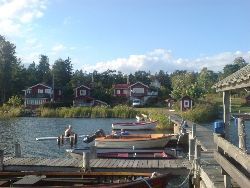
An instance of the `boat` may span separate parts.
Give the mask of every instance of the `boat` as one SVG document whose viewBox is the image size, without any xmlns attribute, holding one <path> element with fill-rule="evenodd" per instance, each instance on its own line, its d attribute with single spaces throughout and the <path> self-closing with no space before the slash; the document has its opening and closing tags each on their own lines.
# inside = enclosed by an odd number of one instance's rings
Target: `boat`
<svg viewBox="0 0 250 188">
<path fill-rule="evenodd" d="M 163 148 L 168 142 L 172 138 L 178 136 L 175 134 L 132 134 L 130 135 L 122 135 L 118 136 L 114 135 L 109 135 L 102 137 L 96 138 L 95 141 L 95 146 L 98 148 L 132 148 L 132 147 L 137 149 L 150 148 Z"/>
<path fill-rule="evenodd" d="M 117 149 L 113 148 L 115 149 L 97 149 L 96 152 L 96 157 L 99 158 L 106 158 L 133 159 L 172 159 L 177 158 L 170 154 L 166 153 L 164 149 L 152 149 L 154 150 L 146 149 L 134 149 L 136 150 L 130 149 Z M 84 147 L 86 148 L 78 148 L 70 149 L 66 149 L 66 152 L 70 154 L 73 158 L 79 159 L 81 160 L 83 156 L 83 152 L 90 152 L 90 148 L 88 147 Z"/>
<path fill-rule="evenodd" d="M 0 182 L 3 178 L 4 180 L 1 185 L 8 187 L 12 186 L 23 187 L 24 185 L 28 187 L 34 187 L 63 186 L 72 187 L 77 186 L 82 187 L 117 188 L 133 188 L 135 187 L 146 188 L 150 187 L 155 188 L 165 188 L 172 177 L 172 175 L 170 174 L 149 173 L 131 172 L 39 172 L 27 172 L 8 172 L 0 172 Z"/>
<path fill-rule="evenodd" d="M 152 130 L 156 128 L 157 122 L 158 121 L 150 121 L 146 122 L 142 121 L 143 122 L 123 122 L 113 123 L 112 125 L 112 129 L 116 130 L 120 129 L 119 130 L 123 129 L 124 130 Z"/>
</svg>

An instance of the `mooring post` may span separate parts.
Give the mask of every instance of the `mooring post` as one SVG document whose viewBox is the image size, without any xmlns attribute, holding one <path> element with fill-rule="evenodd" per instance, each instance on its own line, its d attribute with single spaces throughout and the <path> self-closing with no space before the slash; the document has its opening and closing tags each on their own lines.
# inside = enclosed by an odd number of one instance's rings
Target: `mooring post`
<svg viewBox="0 0 250 188">
<path fill-rule="evenodd" d="M 200 186 L 200 165 L 201 149 L 201 145 L 197 144 L 196 143 L 195 150 L 195 158 L 194 156 L 195 160 L 195 171 L 194 175 L 195 181 L 194 185 L 195 183 L 195 188 L 199 188 Z"/>
<path fill-rule="evenodd" d="M 60 137 L 60 140 L 61 144 L 64 144 L 64 137 L 63 133 Z"/>
<path fill-rule="evenodd" d="M 77 144 L 77 134 L 74 134 L 74 144 Z"/>
<path fill-rule="evenodd" d="M 57 143 L 60 147 L 60 136 L 58 136 L 57 139 Z"/>
<path fill-rule="evenodd" d="M 92 145 L 90 148 L 91 159 L 96 159 L 97 158 L 96 147 L 97 146 Z"/>
<path fill-rule="evenodd" d="M 21 148 L 19 143 L 17 141 L 15 144 L 15 157 L 21 157 Z"/>
<path fill-rule="evenodd" d="M 90 153 L 88 152 L 83 152 L 83 167 L 85 173 L 87 171 L 90 170 Z"/>
<path fill-rule="evenodd" d="M 238 128 L 239 144 L 239 148 L 245 152 L 247 152 L 246 141 L 245 125 L 244 120 L 243 118 L 238 118 Z"/>
<path fill-rule="evenodd" d="M 192 138 L 195 138 L 196 136 L 196 124 L 193 124 L 192 127 Z"/>
<path fill-rule="evenodd" d="M 2 150 L 0 150 L 0 171 L 3 171 L 3 165 L 4 151 Z"/>
<path fill-rule="evenodd" d="M 74 137 L 72 136 L 70 136 L 70 146 L 73 147 L 74 143 Z"/>
<path fill-rule="evenodd" d="M 189 137 L 189 160 L 193 160 L 194 159 L 195 147 L 195 143 L 196 139 L 191 137 Z"/>
</svg>

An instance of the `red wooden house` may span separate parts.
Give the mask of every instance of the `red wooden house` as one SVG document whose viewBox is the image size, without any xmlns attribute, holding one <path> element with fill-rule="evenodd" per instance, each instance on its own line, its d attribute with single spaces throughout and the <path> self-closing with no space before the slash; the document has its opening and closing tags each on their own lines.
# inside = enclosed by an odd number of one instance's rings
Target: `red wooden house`
<svg viewBox="0 0 250 188">
<path fill-rule="evenodd" d="M 136 83 L 129 86 L 130 94 L 130 98 L 134 99 L 136 98 L 140 99 L 144 101 L 144 97 L 148 95 L 148 93 L 149 87 L 146 85 L 140 82 L 136 82 Z"/>
<path fill-rule="evenodd" d="M 88 87 L 84 85 L 82 85 L 74 89 L 74 95 L 73 106 L 93 106 L 94 104 L 95 99 L 92 97 L 91 96 L 91 89 Z"/>
<path fill-rule="evenodd" d="M 52 88 L 43 84 L 37 84 L 35 85 L 30 87 L 24 90 L 24 104 L 26 108 L 34 109 L 47 102 L 50 102 L 52 98 L 53 95 Z"/>
<path fill-rule="evenodd" d="M 114 87 L 114 96 L 119 97 L 128 97 L 130 93 L 129 90 L 130 92 L 129 88 L 129 84 L 116 84 Z"/>
<path fill-rule="evenodd" d="M 181 111 L 185 111 L 191 109 L 192 109 L 193 104 L 193 100 L 188 96 L 184 96 L 183 98 L 182 96 L 180 103 Z"/>
</svg>

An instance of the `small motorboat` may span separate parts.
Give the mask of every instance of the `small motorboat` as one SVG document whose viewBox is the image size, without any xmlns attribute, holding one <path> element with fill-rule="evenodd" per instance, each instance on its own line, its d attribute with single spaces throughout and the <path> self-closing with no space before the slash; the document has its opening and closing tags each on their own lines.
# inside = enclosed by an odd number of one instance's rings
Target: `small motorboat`
<svg viewBox="0 0 250 188">
<path fill-rule="evenodd" d="M 112 125 L 112 129 L 116 130 L 120 129 L 119 130 L 123 129 L 124 130 L 154 130 L 156 128 L 157 122 L 158 121 L 150 121 L 146 122 L 142 121 L 143 122 L 123 122 L 113 123 Z"/>
<path fill-rule="evenodd" d="M 95 146 L 98 148 L 132 148 L 132 147 L 137 149 L 150 148 L 164 148 L 169 141 L 173 138 L 176 138 L 177 134 L 132 134 L 130 135 L 118 135 L 120 136 L 114 135 L 109 135 L 102 137 L 96 138 L 95 141 Z"/>
</svg>

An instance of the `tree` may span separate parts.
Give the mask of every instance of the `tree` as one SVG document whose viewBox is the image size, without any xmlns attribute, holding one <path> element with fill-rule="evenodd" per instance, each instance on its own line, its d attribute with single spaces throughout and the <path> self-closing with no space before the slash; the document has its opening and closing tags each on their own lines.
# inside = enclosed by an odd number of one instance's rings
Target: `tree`
<svg viewBox="0 0 250 188">
<path fill-rule="evenodd" d="M 218 80 L 218 74 L 214 73 L 214 72 L 210 70 L 209 71 L 206 67 L 202 69 L 198 75 L 197 80 L 199 87 L 201 87 L 204 93 L 211 93 L 213 91 L 212 87 Z"/>
<path fill-rule="evenodd" d="M 223 73 L 224 71 L 223 76 L 224 78 L 232 74 L 242 68 L 247 65 L 246 61 L 241 57 L 238 57 L 234 59 L 233 64 L 229 64 L 225 65 L 224 69 L 223 67 Z"/>
<path fill-rule="evenodd" d="M 70 84 L 70 81 L 72 77 L 72 66 L 70 58 L 65 59 L 67 60 L 62 60 L 61 58 L 57 60 L 56 60 L 53 66 L 52 71 L 52 72 L 54 76 L 54 87 L 62 89 L 64 102 L 65 101 L 67 102 L 71 102 L 72 101 L 73 93 L 73 89 Z"/>
<path fill-rule="evenodd" d="M 15 52 L 16 46 L 8 41 L 6 41 L 4 37 L 0 35 L 0 82 L 1 100 L 2 104 L 4 102 L 11 96 L 12 80 L 13 67 L 16 65 L 17 65 L 17 59 L 15 55 L 17 53 Z"/>
<path fill-rule="evenodd" d="M 44 83 L 50 85 L 52 84 L 52 77 L 50 68 L 49 59 L 46 55 L 40 55 L 40 58 L 39 63 L 37 67 L 37 74 L 38 80 L 40 83 Z"/>
</svg>

